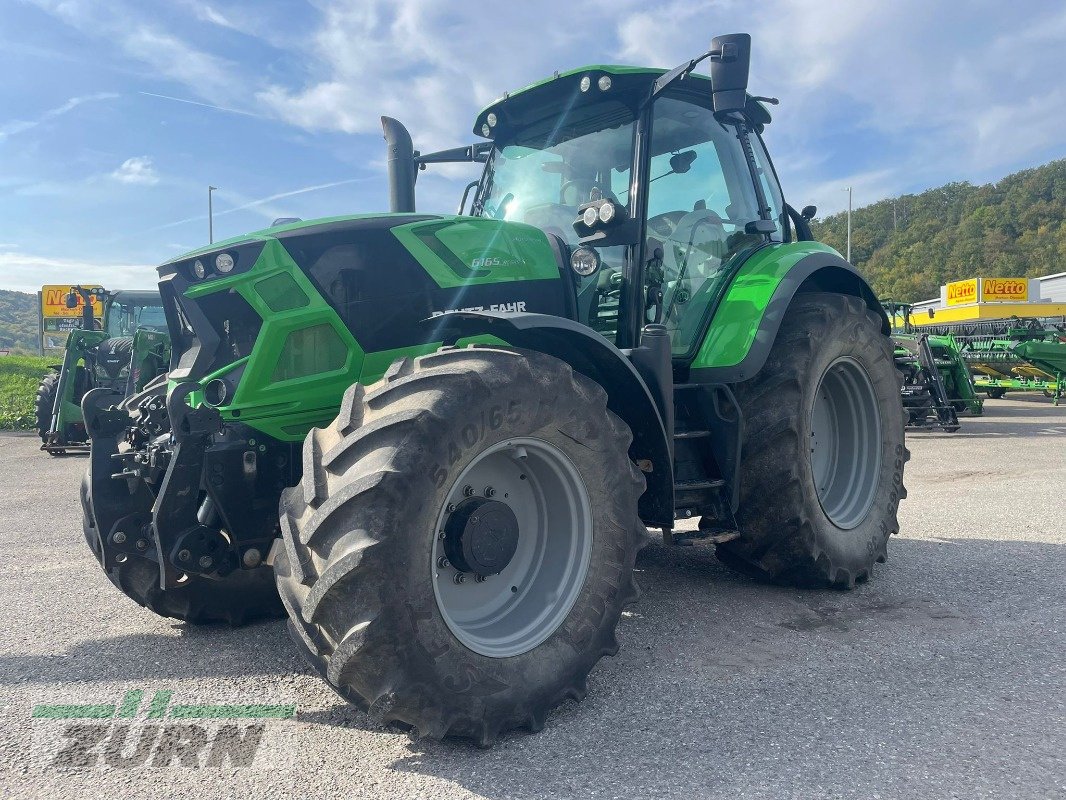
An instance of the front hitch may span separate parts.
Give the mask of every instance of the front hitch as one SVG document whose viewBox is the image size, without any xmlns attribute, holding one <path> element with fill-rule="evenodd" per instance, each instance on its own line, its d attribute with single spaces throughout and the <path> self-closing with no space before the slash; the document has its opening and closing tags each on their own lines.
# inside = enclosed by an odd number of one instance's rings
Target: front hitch
<svg viewBox="0 0 1066 800">
<path fill-rule="evenodd" d="M 238 567 L 237 559 L 230 544 L 220 532 L 201 521 L 199 513 L 205 451 L 222 428 L 221 416 L 217 410 L 207 405 L 194 408 L 187 403 L 188 396 L 202 387 L 195 383 L 181 383 L 172 390 L 167 399 L 167 409 L 170 420 L 173 449 L 167 469 L 160 486 L 151 521 L 160 567 L 161 587 L 166 589 L 178 586 L 188 572 L 221 578 Z"/>
</svg>

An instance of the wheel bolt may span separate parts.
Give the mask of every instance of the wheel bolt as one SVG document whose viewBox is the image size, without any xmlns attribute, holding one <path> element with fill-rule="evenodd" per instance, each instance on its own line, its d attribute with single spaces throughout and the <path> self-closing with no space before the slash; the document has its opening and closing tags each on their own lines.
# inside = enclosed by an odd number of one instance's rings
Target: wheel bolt
<svg viewBox="0 0 1066 800">
<path fill-rule="evenodd" d="M 490 498 L 496 495 L 496 491 L 492 486 L 487 486 L 484 491 L 485 496 Z"/>
<path fill-rule="evenodd" d="M 148 544 L 147 540 L 142 538 L 137 540 L 136 544 L 136 548 L 141 551 L 147 550 Z"/>
<path fill-rule="evenodd" d="M 117 531 L 113 536 L 113 542 L 120 545 L 124 543 L 127 538 L 125 533 L 121 531 Z"/>
<path fill-rule="evenodd" d="M 466 497 L 470 497 L 474 494 L 474 490 L 472 486 L 466 485 L 463 489 L 463 495 Z"/>
<path fill-rule="evenodd" d="M 454 503 L 449 503 L 446 508 L 446 511 L 450 513 L 455 511 L 456 507 Z"/>
<path fill-rule="evenodd" d="M 200 558 L 198 563 L 200 567 L 206 569 L 211 567 L 213 563 L 213 559 L 209 556 L 204 555 Z"/>
<path fill-rule="evenodd" d="M 179 551 L 178 556 L 179 560 L 183 561 L 187 561 L 191 559 L 191 554 L 189 550 L 185 549 Z"/>
<path fill-rule="evenodd" d="M 437 559 L 437 566 L 442 569 L 448 568 L 450 565 L 450 563 L 446 557 L 442 556 Z"/>
<path fill-rule="evenodd" d="M 440 531 L 438 535 L 438 539 L 443 541 L 446 537 L 446 533 L 444 531 Z"/>
<path fill-rule="evenodd" d="M 475 579 L 477 583 L 482 583 L 486 581 L 486 576 L 480 574 L 476 574 Z"/>
<path fill-rule="evenodd" d="M 246 567 L 253 568 L 257 566 L 261 563 L 262 557 L 260 552 L 258 549 L 252 548 L 245 552 L 243 556 L 243 562 Z"/>
<path fill-rule="evenodd" d="M 466 578 L 464 573 L 458 572 L 460 573 L 456 573 L 453 579 L 456 584 L 463 584 Z"/>
</svg>

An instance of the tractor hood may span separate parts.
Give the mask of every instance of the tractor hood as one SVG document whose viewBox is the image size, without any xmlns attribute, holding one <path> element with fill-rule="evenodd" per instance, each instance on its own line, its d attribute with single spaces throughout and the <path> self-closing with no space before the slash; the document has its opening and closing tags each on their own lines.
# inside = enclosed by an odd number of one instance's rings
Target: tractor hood
<svg viewBox="0 0 1066 800">
<path fill-rule="evenodd" d="M 160 288 L 173 342 L 171 380 L 206 383 L 219 378 L 227 385 L 216 385 L 219 408 L 242 414 L 291 413 L 293 406 L 308 403 L 335 409 L 343 390 L 357 380 L 383 371 L 394 358 L 434 350 L 440 343 L 439 329 L 423 321 L 459 310 L 529 311 L 573 317 L 574 291 L 565 245 L 532 226 L 499 220 L 435 215 L 391 214 L 331 218 L 270 228 L 190 253 L 159 267 Z M 322 387 L 324 393 L 293 391 L 298 387 Z"/>
</svg>

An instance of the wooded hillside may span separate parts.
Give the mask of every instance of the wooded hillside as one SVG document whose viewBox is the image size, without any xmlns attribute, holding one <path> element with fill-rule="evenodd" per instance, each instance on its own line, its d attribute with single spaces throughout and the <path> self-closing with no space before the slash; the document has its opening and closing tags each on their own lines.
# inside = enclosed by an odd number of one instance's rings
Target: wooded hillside
<svg viewBox="0 0 1066 800">
<path fill-rule="evenodd" d="M 1035 277 L 1066 270 L 1066 160 L 1059 160 L 1040 167 L 1012 174 L 993 184 L 976 186 L 968 183 L 953 183 L 923 192 L 883 201 L 852 211 L 852 262 L 871 280 L 880 297 L 914 301 L 937 297 L 941 285 L 952 280 L 976 276 L 1003 277 Z M 819 219 L 812 226 L 815 237 L 846 253 L 846 212 Z"/>
</svg>

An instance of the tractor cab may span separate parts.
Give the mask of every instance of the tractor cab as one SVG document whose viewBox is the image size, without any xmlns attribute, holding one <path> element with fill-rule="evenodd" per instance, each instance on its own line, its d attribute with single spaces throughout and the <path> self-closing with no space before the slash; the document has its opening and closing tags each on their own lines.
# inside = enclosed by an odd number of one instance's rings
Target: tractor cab
<svg viewBox="0 0 1066 800">
<path fill-rule="evenodd" d="M 715 302 L 734 270 L 754 249 L 789 236 L 780 186 L 758 132 L 770 119 L 762 104 L 748 97 L 740 109 L 716 112 L 711 80 L 693 73 L 664 84 L 665 71 L 606 66 L 576 69 L 520 91 L 488 106 L 477 118 L 474 133 L 491 138 L 492 146 L 470 210 L 472 215 L 528 223 L 563 241 L 569 248 L 576 289 L 578 320 L 622 347 L 633 346 L 645 323 L 662 323 L 668 331 L 674 359 L 691 360 Z"/>
<path fill-rule="evenodd" d="M 105 312 L 105 329 L 109 338 L 132 337 L 137 330 L 144 329 L 163 332 L 167 331 L 167 323 L 158 291 L 123 290 L 111 293 L 108 299 Z"/>
</svg>

